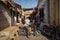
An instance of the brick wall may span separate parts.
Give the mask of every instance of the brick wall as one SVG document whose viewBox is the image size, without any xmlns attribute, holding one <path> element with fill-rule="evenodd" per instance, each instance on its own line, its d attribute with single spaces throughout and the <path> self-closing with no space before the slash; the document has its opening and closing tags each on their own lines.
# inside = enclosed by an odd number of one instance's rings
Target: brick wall
<svg viewBox="0 0 60 40">
<path fill-rule="evenodd" d="M 0 30 L 1 30 L 5 28 L 10 26 L 11 24 L 11 18 L 9 9 L 6 7 L 8 6 L 6 6 L 0 2 Z"/>
<path fill-rule="evenodd" d="M 9 24 L 6 18 L 0 9 L 0 30 L 1 30 L 9 26 Z"/>
</svg>

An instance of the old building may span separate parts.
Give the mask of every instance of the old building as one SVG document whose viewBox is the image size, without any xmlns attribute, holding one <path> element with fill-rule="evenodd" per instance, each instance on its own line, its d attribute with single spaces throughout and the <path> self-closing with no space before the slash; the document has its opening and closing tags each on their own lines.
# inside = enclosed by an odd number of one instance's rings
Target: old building
<svg viewBox="0 0 60 40">
<path fill-rule="evenodd" d="M 13 25 L 14 25 L 14 17 L 15 15 L 17 19 L 19 17 L 17 17 L 19 13 L 17 9 L 17 8 L 22 9 L 21 8 L 21 5 L 17 6 L 19 5 L 13 2 L 15 1 L 9 0 L 1 0 L 0 3 L 0 30 L 5 29 L 3 28 L 9 27 Z M 19 8 L 19 7 L 20 7 L 20 8 Z"/>
<path fill-rule="evenodd" d="M 48 19 L 44 21 L 49 21 L 47 22 L 51 25 L 55 25 L 58 29 L 59 37 L 60 35 L 60 0 L 47 0 L 45 8 L 45 11 L 47 16 L 45 17 L 49 17 L 45 19 Z M 40 2 L 41 2 L 41 1 L 40 0 Z M 38 3 L 39 3 L 39 2 L 38 1 Z"/>
<path fill-rule="evenodd" d="M 58 13 L 59 15 L 58 11 L 59 7 L 58 9 L 58 0 L 46 0 L 45 9 L 45 18 L 46 20 L 45 21 L 52 25 L 56 25 L 56 27 L 59 23 L 59 18 L 60 20 Z M 42 0 L 38 0 L 38 6 L 40 4 Z"/>
</svg>

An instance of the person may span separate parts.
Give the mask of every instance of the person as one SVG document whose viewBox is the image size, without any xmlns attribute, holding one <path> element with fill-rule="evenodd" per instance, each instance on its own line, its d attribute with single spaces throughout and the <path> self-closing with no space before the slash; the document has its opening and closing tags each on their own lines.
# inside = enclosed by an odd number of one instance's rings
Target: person
<svg viewBox="0 0 60 40">
<path fill-rule="evenodd" d="M 30 20 L 27 16 L 27 18 L 25 18 L 25 23 L 26 25 L 30 25 Z"/>
<path fill-rule="evenodd" d="M 38 11 L 40 11 L 39 16 L 40 14 L 40 22 L 44 22 L 44 8 L 42 8 Z"/>
<path fill-rule="evenodd" d="M 17 20 L 15 19 L 17 19 L 15 15 L 14 18 L 14 25 L 17 25 Z"/>
<path fill-rule="evenodd" d="M 40 4 L 38 8 L 39 8 L 39 12 L 40 18 L 40 22 L 44 22 L 44 8 L 47 0 L 42 0 L 42 2 Z"/>
<path fill-rule="evenodd" d="M 33 23 L 38 27 L 36 27 L 38 30 L 40 23 L 39 17 L 40 18 L 38 11 L 38 7 L 37 7 L 35 8 L 34 9 L 35 12 L 34 19 L 35 22 Z"/>
<path fill-rule="evenodd" d="M 25 13 L 22 9 L 21 20 L 22 18 L 22 24 L 26 23 L 25 22 Z"/>
</svg>

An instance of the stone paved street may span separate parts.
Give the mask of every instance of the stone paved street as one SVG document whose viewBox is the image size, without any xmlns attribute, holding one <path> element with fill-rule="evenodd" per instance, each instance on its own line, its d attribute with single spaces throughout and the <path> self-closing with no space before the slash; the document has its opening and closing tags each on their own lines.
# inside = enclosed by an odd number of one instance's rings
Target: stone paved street
<svg viewBox="0 0 60 40">
<path fill-rule="evenodd" d="M 28 39 L 26 36 L 20 36 L 18 35 L 14 36 L 14 35 L 18 29 L 20 27 L 14 26 L 13 27 L 9 27 L 2 31 L 0 32 L 10 32 L 10 36 L 8 37 L 0 37 L 0 40 L 11 40 L 11 38 L 14 38 L 14 40 L 48 40 L 48 38 L 47 38 L 41 34 L 39 35 L 41 36 L 36 36 L 30 35 Z"/>
<path fill-rule="evenodd" d="M 26 36 L 17 36 L 16 35 L 15 40 L 48 40 L 45 36 L 41 35 L 39 36 L 35 36 L 31 35 L 31 37 L 30 35 L 28 39 Z"/>
</svg>

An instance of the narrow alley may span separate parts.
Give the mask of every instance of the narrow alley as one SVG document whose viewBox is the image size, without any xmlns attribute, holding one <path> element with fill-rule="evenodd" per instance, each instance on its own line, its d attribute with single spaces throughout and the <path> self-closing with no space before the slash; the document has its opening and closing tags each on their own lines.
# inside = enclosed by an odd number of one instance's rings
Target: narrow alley
<svg viewBox="0 0 60 40">
<path fill-rule="evenodd" d="M 32 1 L 28 0 L 0 0 L 0 40 L 60 40 L 60 24 L 59 26 L 60 22 L 60 0 L 30 0 Z"/>
</svg>

